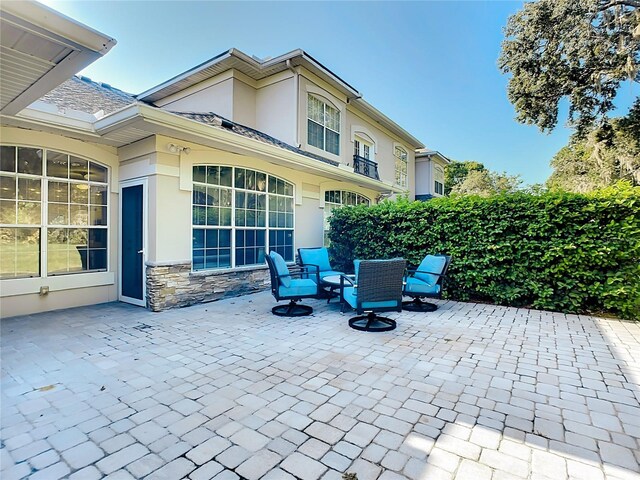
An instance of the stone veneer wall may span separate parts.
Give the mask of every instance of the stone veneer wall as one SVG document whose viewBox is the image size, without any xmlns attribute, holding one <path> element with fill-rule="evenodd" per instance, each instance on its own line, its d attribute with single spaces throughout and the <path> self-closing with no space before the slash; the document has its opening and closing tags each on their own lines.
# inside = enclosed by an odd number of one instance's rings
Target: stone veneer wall
<svg viewBox="0 0 640 480">
<path fill-rule="evenodd" d="M 212 301 L 227 297 L 232 297 L 264 290 L 270 286 L 269 272 L 268 267 L 242 271 L 224 272 L 191 272 L 191 262 L 185 263 L 163 264 L 157 265 L 147 264 L 146 271 L 147 301 L 148 307 L 153 311 L 158 311 L 200 303 Z"/>
</svg>

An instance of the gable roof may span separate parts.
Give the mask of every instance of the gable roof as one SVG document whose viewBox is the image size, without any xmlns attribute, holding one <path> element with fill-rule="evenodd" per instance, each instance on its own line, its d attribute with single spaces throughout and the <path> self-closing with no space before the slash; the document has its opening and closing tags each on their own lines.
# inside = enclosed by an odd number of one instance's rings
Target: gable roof
<svg viewBox="0 0 640 480">
<path fill-rule="evenodd" d="M 202 113 L 196 112 L 171 112 L 171 113 L 217 128 L 233 132 L 246 137 L 296 153 L 309 157 L 334 166 L 338 166 L 339 162 L 334 161 L 298 148 L 281 141 L 271 136 L 252 128 L 230 121 L 223 117 L 212 112 L 206 112 Z M 220 126 L 220 120 L 224 120 L 230 127 Z"/>
<path fill-rule="evenodd" d="M 59 110 L 74 110 L 84 112 L 93 115 L 101 111 L 103 112 L 102 116 L 107 115 L 111 113 L 136 102 L 135 97 L 127 93 L 113 87 L 105 83 L 100 83 L 93 81 L 87 77 L 82 77 L 74 76 L 42 97 L 40 101 L 51 104 L 56 105 Z"/>
</svg>

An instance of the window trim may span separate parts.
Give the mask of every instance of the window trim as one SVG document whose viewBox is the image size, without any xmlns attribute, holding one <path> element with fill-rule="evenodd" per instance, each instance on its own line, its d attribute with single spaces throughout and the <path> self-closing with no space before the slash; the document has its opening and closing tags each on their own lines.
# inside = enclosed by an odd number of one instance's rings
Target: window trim
<svg viewBox="0 0 640 480">
<path fill-rule="evenodd" d="M 246 265 L 236 265 L 236 232 L 240 230 L 263 230 L 265 234 L 265 256 L 269 253 L 271 246 L 269 240 L 269 231 L 291 231 L 293 235 L 292 252 L 292 259 L 286 262 L 290 264 L 295 263 L 296 239 L 295 231 L 296 225 L 296 183 L 279 176 L 254 167 L 238 165 L 203 163 L 194 163 L 191 167 L 192 178 L 191 183 L 192 187 L 197 186 L 209 186 L 230 189 L 231 193 L 231 214 L 230 225 L 195 225 L 193 221 L 194 201 L 193 188 L 191 194 L 191 243 L 190 247 L 191 275 L 211 275 L 231 272 L 248 271 L 265 268 L 266 264 L 257 263 Z M 211 230 L 222 229 L 230 231 L 230 266 L 198 269 L 194 269 L 194 255 L 193 238 L 195 229 Z M 236 192 L 245 192 L 264 194 L 266 198 L 265 213 L 265 227 L 242 226 L 236 225 Z M 280 197 L 292 199 L 293 219 L 291 228 L 269 227 L 270 200 L 269 195 L 276 195 Z M 200 182 L 193 179 L 193 173 L 195 167 L 228 167 L 232 169 L 232 179 L 231 186 L 224 186 Z M 266 184 L 264 192 L 240 188 L 235 186 L 235 169 L 241 169 L 265 174 Z M 291 196 L 268 192 L 269 177 L 279 180 L 291 185 L 292 189 Z"/>
<path fill-rule="evenodd" d="M 318 94 L 307 91 L 306 114 L 306 140 L 307 146 L 318 150 L 326 154 L 333 155 L 340 158 L 341 152 L 342 128 L 343 124 L 343 117 L 342 110 L 336 105 L 328 99 Z M 309 122 L 311 122 L 323 128 L 323 146 L 321 147 L 311 144 L 309 136 Z M 323 107 L 323 124 L 319 124 L 316 120 L 311 119 L 310 114 L 310 97 L 322 103 Z M 328 106 L 335 109 L 338 115 L 338 130 L 335 130 L 327 126 L 326 107 Z M 329 130 L 337 135 L 337 145 L 338 149 L 336 153 L 335 153 L 326 149 L 326 130 Z"/>
<path fill-rule="evenodd" d="M 17 163 L 15 172 L 0 171 L 0 175 L 40 180 L 40 224 L 2 224 L 1 228 L 28 228 L 39 229 L 39 275 L 1 278 L 2 286 L 0 297 L 5 297 L 22 294 L 37 293 L 42 282 L 45 279 L 54 286 L 50 287 L 50 291 L 63 290 L 74 288 L 106 285 L 115 283 L 115 276 L 111 269 L 111 240 L 112 228 L 111 223 L 112 208 L 110 199 L 112 184 L 112 169 L 109 164 L 82 153 L 78 154 L 61 148 L 54 147 L 50 148 L 39 144 L 7 143 L 0 143 L 1 147 L 12 147 L 16 149 L 16 162 L 18 149 L 23 148 L 38 150 L 42 150 L 41 167 L 40 175 L 19 173 Z M 48 242 L 48 234 L 50 230 L 61 229 L 84 229 L 88 231 L 92 229 L 106 230 L 106 242 L 105 251 L 106 263 L 105 268 L 54 273 L 49 273 L 48 258 L 49 247 Z M 49 181 L 65 182 L 71 184 L 101 185 L 105 187 L 106 207 L 106 225 L 72 225 L 68 223 L 64 225 L 50 225 L 48 217 L 49 209 Z M 49 151 L 59 153 L 87 161 L 87 169 L 91 162 L 106 169 L 106 182 L 95 182 L 88 179 L 84 181 L 69 178 L 49 176 L 47 162 Z M 73 281 L 57 280 L 65 278 L 80 278 L 80 281 Z M 91 204 L 89 192 L 87 207 L 90 209 Z M 87 255 L 89 248 L 87 239 Z M 90 217 L 90 210 L 88 214 L 88 222 Z M 70 200 L 66 205 L 71 205 Z"/>
</svg>

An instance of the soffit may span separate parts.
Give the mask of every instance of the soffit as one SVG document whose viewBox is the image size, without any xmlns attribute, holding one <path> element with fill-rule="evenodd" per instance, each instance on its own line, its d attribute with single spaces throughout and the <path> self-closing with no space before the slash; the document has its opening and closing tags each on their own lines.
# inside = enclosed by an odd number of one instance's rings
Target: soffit
<svg viewBox="0 0 640 480">
<path fill-rule="evenodd" d="M 107 52 L 115 44 L 114 40 L 95 31 L 35 2 L 2 2 L 0 6 L 0 111 L 5 114 L 15 114 L 59 85 L 83 68 Z"/>
</svg>

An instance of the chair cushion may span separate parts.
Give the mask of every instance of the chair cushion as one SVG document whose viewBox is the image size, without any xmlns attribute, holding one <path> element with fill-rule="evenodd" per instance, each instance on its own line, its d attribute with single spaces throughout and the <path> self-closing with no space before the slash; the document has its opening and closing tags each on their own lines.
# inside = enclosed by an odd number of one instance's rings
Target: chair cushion
<svg viewBox="0 0 640 480">
<path fill-rule="evenodd" d="M 325 248 L 300 248 L 299 251 L 300 258 L 303 265 L 317 265 L 320 272 L 331 271 L 331 268 L 329 260 L 328 250 Z"/>
<path fill-rule="evenodd" d="M 363 302 L 362 307 L 364 310 L 368 309 L 387 308 L 391 308 L 398 307 L 398 302 L 391 300 L 389 301 Z M 357 289 L 353 287 L 344 287 L 343 297 L 344 299 L 352 308 L 357 309 Z"/>
<path fill-rule="evenodd" d="M 431 272 L 437 274 L 442 273 L 446 263 L 446 258 L 442 256 L 427 255 L 422 261 L 417 270 L 419 271 L 414 274 L 414 277 L 431 285 L 435 285 L 438 281 L 440 277 L 429 273 L 420 273 L 423 272 Z"/>
<path fill-rule="evenodd" d="M 280 283 L 285 287 L 290 287 L 292 280 L 289 275 L 289 270 L 283 257 L 275 251 L 271 251 L 269 254 L 272 259 L 277 272 L 279 277 Z"/>
<path fill-rule="evenodd" d="M 438 295 L 440 291 L 440 285 L 431 284 L 431 285 L 417 278 L 413 277 L 406 278 L 406 284 L 403 293 L 407 295 L 415 294 L 426 295 Z"/>
<path fill-rule="evenodd" d="M 278 292 L 281 297 L 307 297 L 317 295 L 318 291 L 318 286 L 312 279 L 290 279 L 290 286 L 287 287 L 283 285 L 279 286 Z"/>
</svg>

